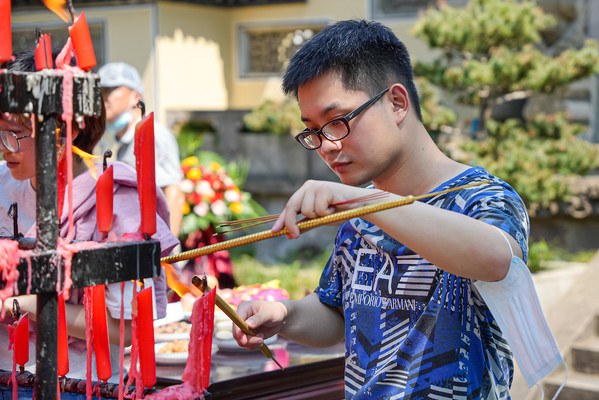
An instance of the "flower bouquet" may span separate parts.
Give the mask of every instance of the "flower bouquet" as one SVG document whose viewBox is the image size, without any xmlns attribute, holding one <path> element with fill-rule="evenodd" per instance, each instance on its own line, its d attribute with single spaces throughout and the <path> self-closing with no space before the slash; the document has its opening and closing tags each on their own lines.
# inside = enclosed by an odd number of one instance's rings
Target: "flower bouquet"
<svg viewBox="0 0 599 400">
<path fill-rule="evenodd" d="M 182 169 L 185 176 L 180 186 L 185 196 L 186 201 L 183 210 L 183 219 L 182 234 L 187 234 L 201 230 L 205 230 L 214 225 L 221 223 L 237 220 L 251 218 L 266 214 L 263 208 L 251 198 L 251 194 L 240 189 L 244 182 L 247 175 L 247 164 L 240 162 L 227 162 L 216 153 L 206 151 L 182 160 Z"/>
<path fill-rule="evenodd" d="M 205 151 L 186 158 L 182 162 L 182 167 L 184 178 L 180 185 L 181 189 L 185 196 L 185 203 L 183 208 L 182 243 L 183 250 L 195 248 L 216 243 L 226 239 L 223 235 L 216 235 L 215 226 L 220 223 L 256 217 L 266 214 L 265 210 L 255 201 L 251 198 L 251 194 L 240 190 L 246 178 L 248 169 L 247 163 L 237 162 L 227 162 L 220 156 L 213 152 Z M 232 266 L 229 255 L 227 251 L 219 251 L 209 255 L 192 260 L 182 269 L 182 279 L 190 279 L 195 274 L 205 274 L 212 275 L 218 278 L 221 286 L 228 287 L 234 286 Z"/>
</svg>

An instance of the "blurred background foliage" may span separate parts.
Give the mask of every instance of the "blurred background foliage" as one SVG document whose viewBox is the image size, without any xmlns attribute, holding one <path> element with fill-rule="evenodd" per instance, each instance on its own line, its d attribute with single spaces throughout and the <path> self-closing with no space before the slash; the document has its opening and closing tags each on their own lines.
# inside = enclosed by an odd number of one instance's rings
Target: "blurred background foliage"
<svg viewBox="0 0 599 400">
<path fill-rule="evenodd" d="M 287 134 L 294 135 L 306 128 L 301 120 L 301 113 L 297 101 L 293 98 L 289 97 L 282 101 L 266 100 L 257 107 L 243 117 L 245 131 L 253 132 L 270 133 L 278 135 L 282 135 Z"/>
<path fill-rule="evenodd" d="M 599 50 L 596 41 L 587 40 L 581 48 L 567 50 L 554 56 L 545 53 L 542 38 L 542 32 L 555 24 L 555 20 L 532 1 L 502 0 L 471 0 L 465 8 L 453 8 L 443 3 L 426 11 L 413 27 L 412 33 L 440 52 L 440 56 L 430 63 L 414 62 L 415 75 L 423 77 L 457 98 L 457 102 L 478 107 L 478 119 L 473 138 L 466 139 L 457 151 L 446 150 L 458 161 L 484 166 L 489 172 L 502 178 L 512 185 L 521 196 L 532 214 L 539 208 L 547 208 L 557 203 L 569 201 L 571 194 L 566 178 L 587 174 L 599 165 L 597 146 L 578 138 L 588 127 L 571 123 L 565 114 L 538 114 L 531 120 L 512 118 L 500 121 L 489 119 L 493 107 L 513 99 L 528 99 L 541 94 L 554 94 L 557 89 L 575 81 L 599 73 Z"/>
</svg>

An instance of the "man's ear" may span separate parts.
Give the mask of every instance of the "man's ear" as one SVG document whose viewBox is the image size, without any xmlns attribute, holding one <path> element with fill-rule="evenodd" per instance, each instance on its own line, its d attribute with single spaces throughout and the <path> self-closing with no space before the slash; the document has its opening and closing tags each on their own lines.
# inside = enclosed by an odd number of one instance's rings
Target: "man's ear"
<svg viewBox="0 0 599 400">
<path fill-rule="evenodd" d="M 137 105 L 138 103 L 141 99 L 141 95 L 138 91 L 132 90 L 131 93 L 131 108 L 133 109 L 137 108 Z"/>
<path fill-rule="evenodd" d="M 396 116 L 398 125 L 406 118 L 410 105 L 409 96 L 407 91 L 403 85 L 396 83 L 390 87 L 389 91 L 392 99 L 393 111 Z"/>
</svg>

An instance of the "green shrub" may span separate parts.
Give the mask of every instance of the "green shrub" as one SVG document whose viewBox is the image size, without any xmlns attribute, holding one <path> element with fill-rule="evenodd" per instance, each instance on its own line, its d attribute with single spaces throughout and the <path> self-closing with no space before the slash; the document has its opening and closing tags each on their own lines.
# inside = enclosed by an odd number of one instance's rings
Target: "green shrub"
<svg viewBox="0 0 599 400">
<path fill-rule="evenodd" d="M 483 165 L 491 174 L 501 177 L 509 183 L 523 199 L 529 210 L 551 207 L 551 203 L 568 202 L 572 193 L 566 178 L 587 174 L 599 165 L 599 153 L 596 146 L 577 137 L 585 130 L 583 126 L 570 123 L 564 113 L 554 115 L 538 115 L 532 122 L 523 122 L 512 118 L 501 123 L 490 119 L 487 125 L 488 138 L 483 141 L 469 140 L 461 146 L 465 153 L 455 158 L 467 164 Z"/>
<path fill-rule="evenodd" d="M 254 132 L 262 132 L 273 133 L 279 135 L 289 134 L 293 135 L 304 129 L 298 104 L 295 99 L 288 98 L 283 101 L 278 102 L 271 100 L 267 100 L 243 117 L 244 126 L 247 131 Z"/>
</svg>

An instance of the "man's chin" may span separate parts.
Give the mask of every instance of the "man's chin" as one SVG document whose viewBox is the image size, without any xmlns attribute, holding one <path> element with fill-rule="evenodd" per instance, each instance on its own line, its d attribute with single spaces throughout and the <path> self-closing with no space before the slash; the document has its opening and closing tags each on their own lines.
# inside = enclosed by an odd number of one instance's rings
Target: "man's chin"
<svg viewBox="0 0 599 400">
<path fill-rule="evenodd" d="M 336 173 L 336 174 L 341 182 L 342 183 L 349 186 L 362 186 L 366 184 L 369 184 L 370 182 L 369 180 L 365 180 L 360 177 L 348 174 L 340 174 Z"/>
</svg>

